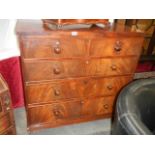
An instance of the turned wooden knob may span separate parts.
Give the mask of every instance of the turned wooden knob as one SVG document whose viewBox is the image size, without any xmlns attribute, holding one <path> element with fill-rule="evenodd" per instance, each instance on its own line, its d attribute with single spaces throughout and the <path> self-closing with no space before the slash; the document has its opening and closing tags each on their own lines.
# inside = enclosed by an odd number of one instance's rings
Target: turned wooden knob
<svg viewBox="0 0 155 155">
<path fill-rule="evenodd" d="M 84 101 L 79 102 L 82 104 L 84 104 Z"/>
<path fill-rule="evenodd" d="M 61 52 L 60 46 L 59 48 L 58 46 L 54 48 L 55 55 L 56 54 L 60 54 Z"/>
<path fill-rule="evenodd" d="M 60 91 L 58 90 L 54 90 L 54 94 L 57 96 L 61 95 L 60 94 Z"/>
<path fill-rule="evenodd" d="M 58 110 L 54 110 L 53 112 L 55 116 L 60 116 L 60 111 Z"/>
<path fill-rule="evenodd" d="M 108 104 L 104 104 L 103 107 L 104 109 L 108 109 L 109 105 L 108 107 Z"/>
<path fill-rule="evenodd" d="M 113 86 L 112 85 L 108 85 L 107 88 L 110 90 L 112 90 Z"/>
<path fill-rule="evenodd" d="M 54 68 L 53 70 L 54 74 L 60 74 L 60 72 L 61 72 L 59 68 Z"/>
<path fill-rule="evenodd" d="M 113 71 L 117 70 L 117 66 L 116 65 L 112 65 L 111 68 Z"/>
<path fill-rule="evenodd" d="M 120 41 L 116 41 L 114 48 L 114 49 L 116 52 L 120 52 L 122 49 L 122 43 Z"/>
</svg>

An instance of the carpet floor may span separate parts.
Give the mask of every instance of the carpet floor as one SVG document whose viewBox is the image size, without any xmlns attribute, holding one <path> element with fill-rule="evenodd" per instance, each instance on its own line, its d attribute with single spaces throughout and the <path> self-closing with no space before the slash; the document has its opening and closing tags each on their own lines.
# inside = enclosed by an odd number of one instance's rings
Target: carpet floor
<svg viewBox="0 0 155 155">
<path fill-rule="evenodd" d="M 59 127 L 46 129 L 41 130 L 37 131 L 36 131 L 30 134 L 37 135 L 106 135 L 110 134 L 111 124 L 111 120 L 109 119 L 104 119 L 102 120 L 92 121 L 88 122 L 75 124 L 71 125 L 67 125 Z M 26 135 L 28 134 L 27 130 L 26 117 L 25 108 L 18 108 L 14 110 L 15 121 L 16 125 L 17 134 L 20 135 Z"/>
</svg>

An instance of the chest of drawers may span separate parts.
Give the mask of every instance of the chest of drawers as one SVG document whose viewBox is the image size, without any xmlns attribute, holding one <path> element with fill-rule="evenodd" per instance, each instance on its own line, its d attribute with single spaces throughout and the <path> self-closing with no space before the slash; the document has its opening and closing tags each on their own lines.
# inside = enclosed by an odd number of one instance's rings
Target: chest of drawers
<svg viewBox="0 0 155 155">
<path fill-rule="evenodd" d="M 125 30 L 117 30 L 111 27 L 103 29 L 99 28 L 95 28 L 75 30 L 48 30 L 44 28 L 41 21 L 28 21 L 22 20 L 17 23 L 16 30 L 19 42 L 21 54 L 21 62 L 25 96 L 25 103 L 27 111 L 28 129 L 30 132 L 37 129 L 52 127 L 62 125 L 87 121 L 109 117 L 112 117 L 114 109 L 116 97 L 121 89 L 132 80 L 140 54 L 143 40 L 143 35 L 140 33 L 132 32 Z"/>
<path fill-rule="evenodd" d="M 14 120 L 13 113 L 11 105 L 11 100 L 10 95 L 7 84 L 6 83 L 0 73 L 0 134 L 4 134 L 9 135 L 16 134 L 15 125 Z"/>
</svg>

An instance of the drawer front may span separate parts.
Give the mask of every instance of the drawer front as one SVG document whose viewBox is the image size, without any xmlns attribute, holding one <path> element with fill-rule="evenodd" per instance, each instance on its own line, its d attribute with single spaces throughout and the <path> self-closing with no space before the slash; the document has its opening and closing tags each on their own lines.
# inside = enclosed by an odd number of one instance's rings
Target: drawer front
<svg viewBox="0 0 155 155">
<path fill-rule="evenodd" d="M 84 100 L 83 107 L 83 114 L 86 115 L 90 115 L 94 116 L 94 115 L 98 116 L 99 115 L 103 115 L 112 114 L 114 111 L 113 112 L 115 103 L 115 97 L 113 96 L 109 96 L 111 97 L 104 97 L 88 100 Z"/>
<path fill-rule="evenodd" d="M 132 77 L 130 76 L 126 76 L 124 77 L 104 78 L 85 78 L 77 80 L 66 80 L 58 82 L 52 83 L 52 82 L 37 84 L 30 84 L 26 86 L 26 95 L 27 103 L 30 104 L 44 102 L 48 102 L 56 100 L 66 99 L 75 98 L 88 97 L 95 96 L 114 95 L 124 86 L 132 80 Z"/>
<path fill-rule="evenodd" d="M 11 116 L 10 113 L 5 114 L 7 115 L 1 117 L 0 120 L 0 133 L 11 126 L 11 122 L 10 117 Z"/>
<path fill-rule="evenodd" d="M 29 124 L 32 125 L 46 123 L 57 123 L 59 120 L 71 118 L 77 118 L 81 116 L 82 108 L 82 102 L 78 101 L 77 102 L 73 101 L 75 102 L 65 102 L 53 103 L 50 105 L 38 106 L 30 108 L 28 108 Z"/>
<path fill-rule="evenodd" d="M 84 60 L 79 60 L 69 61 L 65 60 L 63 61 L 33 61 L 35 62 L 30 61 L 26 63 L 24 63 L 25 76 L 25 80 L 28 81 L 33 81 L 46 80 L 57 79 L 73 77 L 85 76 L 86 75 L 85 62 Z"/>
<path fill-rule="evenodd" d="M 50 105 L 39 106 L 28 108 L 29 120 L 29 125 L 34 125 L 38 126 L 39 124 L 50 123 L 54 125 L 58 124 L 63 121 L 65 122 L 66 121 L 70 119 L 76 119 L 81 117 L 90 116 L 95 116 L 111 114 L 113 112 L 114 100 L 116 98 L 112 97 L 102 97 L 104 98 L 91 99 L 78 101 L 62 102 L 53 103 Z"/>
<path fill-rule="evenodd" d="M 138 58 L 117 58 L 115 59 L 100 59 L 82 60 L 78 60 L 50 61 L 33 61 L 35 62 L 30 61 L 26 61 L 24 64 L 25 77 L 25 81 L 36 81 L 45 80 L 60 79 L 73 77 L 88 76 L 102 76 L 117 75 L 121 75 L 134 73 L 137 63 Z"/>
<path fill-rule="evenodd" d="M 143 38 L 122 38 L 118 39 L 114 38 L 101 38 L 99 39 L 95 39 L 91 41 L 90 52 L 90 56 L 104 57 L 105 56 L 124 56 L 139 55 L 141 53 L 142 47 Z"/>
<path fill-rule="evenodd" d="M 66 39 L 48 39 L 46 38 L 40 39 L 35 38 L 33 39 L 24 40 L 23 45 L 23 54 L 24 58 L 63 58 L 76 57 L 80 57 L 87 56 L 88 54 L 87 45 L 87 41 L 83 39 L 79 39 L 75 38 L 70 39 L 64 38 Z"/>
<path fill-rule="evenodd" d="M 138 59 L 137 57 L 133 57 L 131 58 L 118 58 L 108 59 L 110 58 L 106 59 L 93 59 L 89 61 L 87 67 L 86 65 L 87 74 L 93 76 L 106 76 L 121 75 L 130 74 L 134 73 L 135 70 L 137 65 Z"/>
</svg>

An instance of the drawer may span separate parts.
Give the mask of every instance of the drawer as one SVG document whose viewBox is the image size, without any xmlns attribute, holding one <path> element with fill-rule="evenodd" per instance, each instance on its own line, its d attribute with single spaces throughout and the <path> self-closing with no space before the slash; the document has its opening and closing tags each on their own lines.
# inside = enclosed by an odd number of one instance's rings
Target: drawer
<svg viewBox="0 0 155 155">
<path fill-rule="evenodd" d="M 142 46 L 143 38 L 138 38 L 139 37 L 135 38 L 118 38 L 120 39 L 114 38 L 101 38 L 95 39 L 91 41 L 90 50 L 90 56 L 98 57 L 115 56 L 127 56 L 136 55 L 140 55 L 142 48 Z"/>
<path fill-rule="evenodd" d="M 25 81 L 35 81 L 46 80 L 59 79 L 75 77 L 94 76 L 98 76 L 121 75 L 134 73 L 135 70 L 137 65 L 137 58 L 118 58 L 110 59 L 105 58 L 107 59 L 101 59 L 81 60 L 73 60 L 53 61 L 42 61 L 44 60 L 36 61 L 26 61 L 23 65 L 25 73 Z"/>
<path fill-rule="evenodd" d="M 135 70 L 137 65 L 138 59 L 137 57 L 127 58 L 127 57 L 125 58 L 117 58 L 109 59 L 111 58 L 99 59 L 90 59 L 92 60 L 88 61 L 88 65 L 86 66 L 87 74 L 93 76 L 106 76 L 121 75 L 130 74 L 134 73 Z"/>
<path fill-rule="evenodd" d="M 41 60 L 39 61 L 27 61 L 24 63 L 25 77 L 24 77 L 26 81 L 35 81 L 44 80 L 59 79 L 73 77 L 85 76 L 86 75 L 86 71 L 85 64 L 86 64 L 85 60 L 73 60 L 75 61 L 70 60 L 56 61 Z"/>
<path fill-rule="evenodd" d="M 115 97 L 104 97 L 100 98 L 92 99 L 76 101 L 62 102 L 53 103 L 49 105 L 39 106 L 28 107 L 28 119 L 29 125 L 31 125 L 38 126 L 39 124 L 50 123 L 54 125 L 58 124 L 63 121 L 66 122 L 71 119 L 77 119 L 81 117 L 89 116 L 93 116 L 106 115 L 111 114 L 113 111 L 114 101 Z"/>
<path fill-rule="evenodd" d="M 48 102 L 56 100 L 66 99 L 75 98 L 88 97 L 95 96 L 114 95 L 124 86 L 132 80 L 132 77 L 130 76 L 125 76 L 123 77 L 103 78 L 84 78 L 75 80 L 66 80 L 55 82 L 51 82 L 36 84 L 28 84 L 26 87 L 26 95 L 27 103 L 30 104 L 44 102 Z"/>
<path fill-rule="evenodd" d="M 90 115 L 88 116 L 93 115 L 91 116 L 97 115 L 95 116 L 101 115 L 105 115 L 112 114 L 114 111 L 115 100 L 115 96 L 110 96 L 108 97 L 102 97 L 93 99 L 89 100 L 91 99 L 85 100 L 83 102 L 83 114 L 86 115 Z"/>
<path fill-rule="evenodd" d="M 0 118 L 0 133 L 1 133 L 6 129 L 10 127 L 12 125 L 11 122 L 10 118 L 11 114 L 9 113 L 7 113 L 7 114 L 1 117 Z"/>
<path fill-rule="evenodd" d="M 83 39 L 72 38 L 68 39 L 69 38 L 61 39 L 39 38 L 41 39 L 33 38 L 32 39 L 24 40 L 23 45 L 23 53 L 24 58 L 65 58 L 76 57 L 80 57 L 87 56 L 88 54 L 87 45 L 87 41 Z"/>
<path fill-rule="evenodd" d="M 82 102 L 80 101 L 76 101 L 72 102 L 61 102 L 53 103 L 49 105 L 45 105 L 37 106 L 29 108 L 28 109 L 28 121 L 30 125 L 40 124 L 45 123 L 57 123 L 59 120 L 73 118 L 77 118 L 81 116 L 82 112 Z"/>
</svg>

